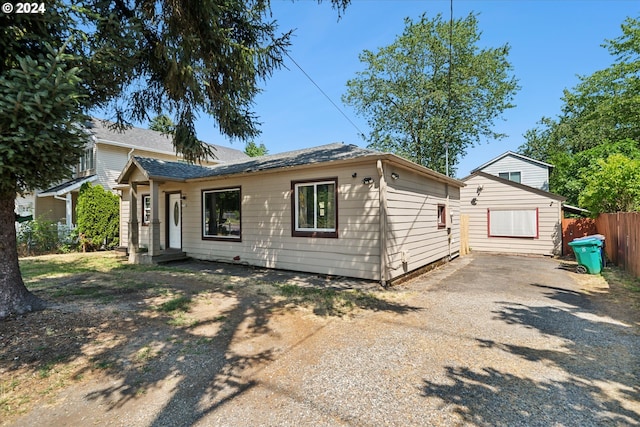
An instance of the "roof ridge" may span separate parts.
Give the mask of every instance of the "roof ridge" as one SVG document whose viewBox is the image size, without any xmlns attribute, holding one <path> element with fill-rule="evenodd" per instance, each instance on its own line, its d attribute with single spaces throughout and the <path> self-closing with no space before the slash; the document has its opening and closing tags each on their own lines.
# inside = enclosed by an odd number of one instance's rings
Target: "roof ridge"
<svg viewBox="0 0 640 427">
<path fill-rule="evenodd" d="M 156 130 L 134 126 L 129 127 L 122 131 L 115 130 L 110 127 L 116 123 L 109 120 L 92 117 L 86 126 L 86 130 L 98 140 L 111 143 L 120 144 L 137 147 L 142 150 L 169 152 L 177 155 L 170 134 L 166 134 Z M 216 151 L 222 154 L 213 160 L 221 162 L 235 161 L 238 158 L 249 158 L 242 150 L 199 140 L 212 148 L 215 154 Z"/>
</svg>

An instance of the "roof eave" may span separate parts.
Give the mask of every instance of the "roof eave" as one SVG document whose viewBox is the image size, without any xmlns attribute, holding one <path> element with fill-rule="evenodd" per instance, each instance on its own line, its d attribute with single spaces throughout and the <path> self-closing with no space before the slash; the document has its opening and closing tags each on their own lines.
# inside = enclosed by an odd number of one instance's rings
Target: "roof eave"
<svg viewBox="0 0 640 427">
<path fill-rule="evenodd" d="M 432 170 L 390 153 L 372 153 L 361 156 L 347 159 L 342 159 L 297 165 L 268 169 L 250 170 L 239 172 L 185 179 L 184 182 L 196 182 L 205 181 L 213 179 L 227 179 L 232 177 L 258 174 L 277 173 L 286 170 L 298 170 L 322 167 L 329 165 L 344 165 L 361 163 L 369 161 L 375 161 L 379 159 L 386 160 L 400 165 L 420 173 L 440 182 L 453 185 L 460 188 L 465 186 L 464 182 L 444 175 Z"/>
<path fill-rule="evenodd" d="M 97 175 L 92 175 L 77 183 L 63 189 L 54 192 L 38 193 L 36 197 L 52 197 L 61 196 L 78 189 L 85 183 L 94 181 L 97 179 Z"/>
<path fill-rule="evenodd" d="M 477 171 L 479 171 L 509 155 L 512 155 L 527 161 L 531 161 L 548 168 L 553 168 L 554 166 L 545 162 L 534 159 L 512 151 L 508 151 L 490 160 L 474 169 L 470 171 L 470 175 Z"/>
<path fill-rule="evenodd" d="M 439 182 L 456 186 L 461 188 L 467 185 L 458 179 L 452 178 L 433 170 L 413 162 L 391 153 L 384 153 L 382 155 L 384 159 L 401 165 L 431 178 Z"/>
<path fill-rule="evenodd" d="M 475 176 L 479 176 L 509 185 L 523 190 L 528 191 L 551 198 L 558 201 L 563 202 L 567 199 L 566 197 L 550 192 L 533 187 L 523 184 L 512 181 L 481 171 L 477 171 L 473 173 L 462 179 L 463 182 L 468 180 Z"/>
<path fill-rule="evenodd" d="M 127 176 L 134 171 L 131 169 L 135 168 L 139 169 L 148 179 L 148 175 L 146 171 L 132 155 L 125 165 L 122 171 L 116 180 L 116 184 L 128 184 Z"/>
</svg>

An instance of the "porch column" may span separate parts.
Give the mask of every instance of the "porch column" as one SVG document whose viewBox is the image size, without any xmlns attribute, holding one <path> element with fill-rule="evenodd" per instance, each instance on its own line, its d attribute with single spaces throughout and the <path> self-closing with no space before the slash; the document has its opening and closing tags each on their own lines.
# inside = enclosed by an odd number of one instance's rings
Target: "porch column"
<svg viewBox="0 0 640 427">
<path fill-rule="evenodd" d="M 157 181 L 149 180 L 150 190 L 150 197 L 151 209 L 149 223 L 149 256 L 160 255 L 160 237 L 159 204 L 159 187 Z"/>
<path fill-rule="evenodd" d="M 134 263 L 138 262 L 139 236 L 139 225 L 137 217 L 137 185 L 131 182 L 129 190 L 129 210 L 128 233 L 128 240 L 129 262 Z"/>
<path fill-rule="evenodd" d="M 72 198 L 72 194 L 73 193 L 69 192 L 66 195 L 65 205 L 66 215 L 66 224 L 68 228 L 69 231 L 73 229 L 74 227 L 73 222 L 72 224 L 73 215 Z"/>
</svg>

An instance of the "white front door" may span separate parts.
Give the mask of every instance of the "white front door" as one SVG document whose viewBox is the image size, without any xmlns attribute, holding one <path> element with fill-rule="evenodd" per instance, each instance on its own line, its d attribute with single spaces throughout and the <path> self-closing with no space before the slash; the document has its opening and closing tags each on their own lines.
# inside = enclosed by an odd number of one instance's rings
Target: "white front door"
<svg viewBox="0 0 640 427">
<path fill-rule="evenodd" d="M 181 224 L 182 220 L 181 203 L 181 195 L 179 192 L 174 194 L 169 194 L 169 199 L 167 216 L 168 220 L 169 241 L 168 248 L 181 249 Z"/>
</svg>

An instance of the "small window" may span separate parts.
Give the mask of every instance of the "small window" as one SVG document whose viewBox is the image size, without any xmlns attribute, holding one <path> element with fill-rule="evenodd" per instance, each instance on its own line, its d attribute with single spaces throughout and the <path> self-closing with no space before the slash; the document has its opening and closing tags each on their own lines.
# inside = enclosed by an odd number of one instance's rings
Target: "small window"
<svg viewBox="0 0 640 427">
<path fill-rule="evenodd" d="M 292 235 L 300 237 L 337 237 L 337 179 L 312 182 L 292 182 L 292 188 L 294 196 L 292 197 L 293 203 L 292 209 L 293 213 L 293 226 Z"/>
<path fill-rule="evenodd" d="M 438 204 L 437 207 L 437 218 L 438 228 L 445 228 L 446 226 L 446 208 L 444 204 Z"/>
<path fill-rule="evenodd" d="M 150 221 L 151 207 L 151 200 L 150 195 L 143 195 L 142 198 L 142 225 L 149 225 Z"/>
<path fill-rule="evenodd" d="M 94 151 L 93 147 L 89 147 L 84 150 L 79 160 L 78 168 L 78 172 L 80 173 L 88 171 L 93 170 L 95 166 L 94 163 Z"/>
<path fill-rule="evenodd" d="M 512 181 L 517 183 L 521 183 L 521 172 L 517 171 L 519 172 L 501 172 L 497 175 L 501 178 Z"/>
<path fill-rule="evenodd" d="M 241 240 L 241 193 L 240 188 L 230 188 L 232 189 L 208 190 L 202 192 L 203 209 L 202 216 L 203 222 L 202 227 L 202 235 L 203 239 L 219 240 Z"/>
</svg>

